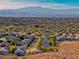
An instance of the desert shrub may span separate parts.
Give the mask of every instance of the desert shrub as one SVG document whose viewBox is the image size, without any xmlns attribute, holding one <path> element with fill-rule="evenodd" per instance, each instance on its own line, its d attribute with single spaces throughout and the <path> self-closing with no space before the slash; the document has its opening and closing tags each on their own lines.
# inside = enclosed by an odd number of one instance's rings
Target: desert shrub
<svg viewBox="0 0 79 59">
<path fill-rule="evenodd" d="M 41 43 L 43 39 L 42 38 L 38 39 L 38 40 L 35 44 L 36 48 L 39 48 L 41 45 Z"/>
<path fill-rule="evenodd" d="M 31 55 L 32 54 L 30 50 L 27 54 L 27 55 Z"/>
<path fill-rule="evenodd" d="M 58 47 L 57 46 L 53 46 L 53 45 L 49 47 L 48 50 L 49 51 L 51 51 L 58 52 Z"/>
<path fill-rule="evenodd" d="M 47 48 L 44 46 L 42 46 L 41 49 L 43 52 L 47 51 Z"/>
</svg>

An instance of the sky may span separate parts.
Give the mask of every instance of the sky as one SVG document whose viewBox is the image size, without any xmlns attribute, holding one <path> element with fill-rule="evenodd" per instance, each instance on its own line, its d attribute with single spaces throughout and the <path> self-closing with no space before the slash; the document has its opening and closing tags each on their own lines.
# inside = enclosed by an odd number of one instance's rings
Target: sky
<svg viewBox="0 0 79 59">
<path fill-rule="evenodd" d="M 25 8 L 26 6 L 26 8 L 29 7 L 38 7 L 36 6 L 40 7 L 54 9 L 79 9 L 79 0 L 0 0 L 0 10 L 11 9 Z"/>
</svg>

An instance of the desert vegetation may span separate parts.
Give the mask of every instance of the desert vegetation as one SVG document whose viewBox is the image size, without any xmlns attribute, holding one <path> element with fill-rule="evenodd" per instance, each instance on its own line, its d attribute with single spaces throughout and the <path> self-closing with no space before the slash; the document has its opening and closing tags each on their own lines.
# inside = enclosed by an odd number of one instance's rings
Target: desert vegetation
<svg viewBox="0 0 79 59">
<path fill-rule="evenodd" d="M 10 55 L 8 54 L 19 56 L 23 56 L 36 54 L 40 53 L 51 52 L 58 52 L 59 50 L 59 46 L 60 42 L 67 41 L 79 41 L 79 19 L 77 18 L 68 18 L 56 17 L 52 18 L 46 17 L 47 18 L 33 17 L 0 17 L 0 54 L 3 55 Z"/>
</svg>

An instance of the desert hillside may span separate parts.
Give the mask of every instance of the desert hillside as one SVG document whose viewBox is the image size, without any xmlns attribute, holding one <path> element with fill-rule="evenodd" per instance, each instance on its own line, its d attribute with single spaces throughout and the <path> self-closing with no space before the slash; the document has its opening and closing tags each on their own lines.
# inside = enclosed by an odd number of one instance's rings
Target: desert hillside
<svg viewBox="0 0 79 59">
<path fill-rule="evenodd" d="M 59 52 L 49 52 L 37 54 L 27 56 L 21 57 L 20 58 L 13 55 L 11 56 L 12 55 L 6 56 L 0 56 L 0 59 L 79 59 L 79 42 L 77 41 L 65 41 L 61 43 L 59 43 Z"/>
<path fill-rule="evenodd" d="M 27 56 L 27 59 L 79 59 L 79 42 L 76 41 L 70 42 L 65 41 L 65 42 L 60 43 L 59 52 L 51 52 L 39 54 L 35 55 Z"/>
</svg>

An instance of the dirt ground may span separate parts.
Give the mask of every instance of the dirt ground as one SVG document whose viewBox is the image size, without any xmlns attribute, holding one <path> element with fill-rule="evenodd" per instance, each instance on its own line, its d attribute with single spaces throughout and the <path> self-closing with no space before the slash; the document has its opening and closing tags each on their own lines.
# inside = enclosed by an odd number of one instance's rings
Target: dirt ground
<svg viewBox="0 0 79 59">
<path fill-rule="evenodd" d="M 49 52 L 37 54 L 26 56 L 22 57 L 18 57 L 14 55 L 5 56 L 1 56 L 0 54 L 0 59 L 79 59 L 79 42 L 77 41 L 68 42 L 70 41 L 65 41 L 61 43 L 59 43 L 59 52 Z"/>
</svg>

